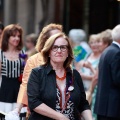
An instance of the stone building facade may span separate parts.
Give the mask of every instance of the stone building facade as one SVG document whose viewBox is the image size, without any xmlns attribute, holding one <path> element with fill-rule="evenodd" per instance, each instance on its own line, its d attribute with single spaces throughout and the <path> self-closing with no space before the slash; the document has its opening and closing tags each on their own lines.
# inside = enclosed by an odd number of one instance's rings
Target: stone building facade
<svg viewBox="0 0 120 120">
<path fill-rule="evenodd" d="M 89 34 L 97 33 L 108 28 L 112 28 L 119 23 L 120 23 L 120 3 L 116 0 L 0 0 L 0 21 L 1 21 L 6 25 L 14 23 L 18 23 L 19 24 L 23 27 L 25 35 L 33 32 L 38 33 L 40 32 L 43 27 L 44 26 L 50 23 L 57 23 L 62 24 L 65 32 L 68 33 L 70 29 L 77 28 L 83 29 Z"/>
</svg>

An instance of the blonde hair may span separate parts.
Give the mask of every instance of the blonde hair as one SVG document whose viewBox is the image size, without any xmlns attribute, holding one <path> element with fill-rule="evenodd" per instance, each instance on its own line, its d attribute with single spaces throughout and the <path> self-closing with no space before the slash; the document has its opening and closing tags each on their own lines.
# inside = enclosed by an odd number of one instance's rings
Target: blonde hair
<svg viewBox="0 0 120 120">
<path fill-rule="evenodd" d="M 65 62 L 64 61 L 64 66 L 65 68 L 70 67 L 70 65 L 73 59 L 73 55 L 72 48 L 69 41 L 68 37 L 63 33 L 58 33 L 56 34 L 51 36 L 46 42 L 44 47 L 41 52 L 43 57 L 43 65 L 45 65 L 49 63 L 50 62 L 50 58 L 48 57 L 51 49 L 54 43 L 57 38 L 62 37 L 68 42 L 68 56 Z"/>
<path fill-rule="evenodd" d="M 91 36 L 90 34 L 89 41 L 89 45 L 91 42 L 98 41 L 100 40 L 100 35 L 98 34 L 92 34 Z"/>
<path fill-rule="evenodd" d="M 112 42 L 113 41 L 112 38 L 112 30 L 108 29 L 104 30 L 106 31 L 101 32 L 101 39 L 103 42 L 103 43 L 108 45 L 109 46 Z"/>
<path fill-rule="evenodd" d="M 43 28 L 38 38 L 36 45 L 36 47 L 35 47 L 38 52 L 42 52 L 40 51 L 42 50 L 47 39 L 51 36 L 50 32 L 53 30 L 60 30 L 62 33 L 62 25 L 56 24 L 51 23 L 51 24 L 48 25 Z"/>
</svg>

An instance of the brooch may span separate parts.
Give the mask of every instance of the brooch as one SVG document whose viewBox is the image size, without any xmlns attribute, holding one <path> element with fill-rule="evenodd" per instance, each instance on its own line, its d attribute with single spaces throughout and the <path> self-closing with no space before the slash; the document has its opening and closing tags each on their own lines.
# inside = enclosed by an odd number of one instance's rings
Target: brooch
<svg viewBox="0 0 120 120">
<path fill-rule="evenodd" d="M 68 91 L 73 91 L 74 89 L 73 85 L 72 87 L 71 85 L 68 89 Z"/>
</svg>

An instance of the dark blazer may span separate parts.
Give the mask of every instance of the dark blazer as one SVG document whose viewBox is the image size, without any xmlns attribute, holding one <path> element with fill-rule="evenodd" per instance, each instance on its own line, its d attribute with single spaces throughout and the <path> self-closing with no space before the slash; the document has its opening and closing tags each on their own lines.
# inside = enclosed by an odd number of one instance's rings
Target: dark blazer
<svg viewBox="0 0 120 120">
<path fill-rule="evenodd" d="M 109 47 L 105 49 L 105 50 L 102 54 L 100 59 L 99 68 L 98 86 L 97 94 L 96 98 L 95 107 L 94 111 L 99 115 L 105 116 L 108 117 L 120 118 L 120 48 L 116 44 L 112 43 Z"/>
<path fill-rule="evenodd" d="M 46 65 L 48 66 L 41 66 L 32 70 L 31 74 L 29 78 L 27 89 L 28 95 L 28 104 L 31 111 L 31 114 L 29 120 L 52 120 L 49 118 L 44 116 L 37 113 L 32 109 L 34 109 L 41 104 L 44 103 L 50 107 L 55 110 L 56 108 L 56 76 L 55 72 L 52 68 L 50 64 Z M 73 102 L 74 102 L 76 115 L 75 116 L 77 117 L 76 120 L 78 119 L 78 110 L 81 114 L 81 112 L 87 109 L 89 109 L 89 105 L 87 99 L 86 101 L 86 97 L 83 85 L 82 80 L 79 74 L 76 70 L 73 71 L 74 77 L 74 89 L 71 93 L 71 98 Z M 67 75 L 66 78 L 67 83 L 68 87 L 72 78 L 72 72 L 70 68 L 66 69 L 67 73 L 65 74 Z"/>
</svg>

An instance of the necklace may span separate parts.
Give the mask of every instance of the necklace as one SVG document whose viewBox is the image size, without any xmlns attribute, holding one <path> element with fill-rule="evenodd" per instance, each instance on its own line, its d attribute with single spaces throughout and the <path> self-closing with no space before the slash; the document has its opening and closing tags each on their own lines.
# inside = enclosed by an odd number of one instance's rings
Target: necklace
<svg viewBox="0 0 120 120">
<path fill-rule="evenodd" d="M 59 80 L 63 81 L 66 77 L 66 72 L 64 70 L 64 74 L 63 77 L 60 77 L 56 75 L 56 78 Z"/>
</svg>

